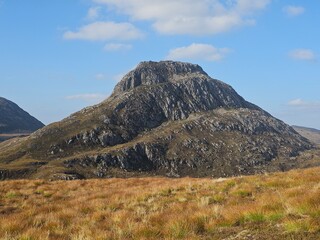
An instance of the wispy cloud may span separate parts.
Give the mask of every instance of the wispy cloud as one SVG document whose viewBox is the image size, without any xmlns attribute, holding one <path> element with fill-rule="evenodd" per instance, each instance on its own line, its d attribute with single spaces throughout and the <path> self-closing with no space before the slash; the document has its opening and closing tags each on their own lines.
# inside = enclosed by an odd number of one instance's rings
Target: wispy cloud
<svg viewBox="0 0 320 240">
<path fill-rule="evenodd" d="M 283 8 L 283 10 L 287 16 L 293 17 L 301 15 L 305 12 L 305 8 L 300 6 L 296 6 L 288 5 Z"/>
<path fill-rule="evenodd" d="M 104 100 L 107 96 L 102 94 L 94 93 L 90 94 L 82 94 L 66 96 L 65 98 L 68 100 L 80 100 L 92 102 L 98 102 Z"/>
<path fill-rule="evenodd" d="M 292 59 L 308 61 L 312 61 L 316 60 L 316 55 L 312 50 L 308 49 L 296 49 L 289 52 L 289 57 L 293 58 Z"/>
<path fill-rule="evenodd" d="M 132 47 L 132 45 L 130 44 L 113 43 L 112 43 L 109 43 L 105 45 L 104 48 L 105 51 L 126 51 L 131 49 Z"/>
<path fill-rule="evenodd" d="M 306 101 L 300 98 L 296 98 L 298 99 L 294 99 L 288 102 L 288 105 L 292 107 L 306 109 L 320 109 L 320 101 Z"/>
<path fill-rule="evenodd" d="M 297 98 L 299 99 L 294 99 L 288 102 L 288 105 L 291 106 L 302 106 L 307 104 L 308 103 L 302 100 L 303 99 Z"/>
<path fill-rule="evenodd" d="M 175 60 L 185 59 L 196 60 L 218 61 L 222 59 L 226 56 L 226 54 L 230 52 L 230 49 L 226 48 L 217 48 L 211 45 L 207 44 L 192 43 L 191 45 L 170 50 L 169 54 L 167 55 L 166 59 Z"/>
<path fill-rule="evenodd" d="M 129 40 L 142 38 L 143 33 L 130 23 L 126 23 L 104 22 L 95 22 L 82 27 L 77 31 L 68 31 L 64 33 L 63 38 L 71 40 L 76 39 L 85 40 L 89 40 L 93 41 L 98 40 L 102 41 L 114 39 L 121 40 Z"/>
<path fill-rule="evenodd" d="M 89 8 L 86 18 L 87 19 L 92 21 L 93 20 L 97 19 L 99 17 L 101 9 L 101 7 L 97 6 L 99 7 L 93 7 Z"/>
<path fill-rule="evenodd" d="M 257 11 L 265 9 L 272 0 L 234 0 L 230 1 L 214 0 L 209 1 L 207 0 L 152 0 L 93 0 L 95 3 L 102 4 L 115 8 L 118 12 L 125 14 L 134 20 L 147 21 L 151 21 L 154 29 L 158 32 L 164 34 L 178 34 L 201 35 L 207 35 L 216 34 L 228 31 L 236 27 L 255 24 L 255 20 L 254 15 Z"/>
</svg>

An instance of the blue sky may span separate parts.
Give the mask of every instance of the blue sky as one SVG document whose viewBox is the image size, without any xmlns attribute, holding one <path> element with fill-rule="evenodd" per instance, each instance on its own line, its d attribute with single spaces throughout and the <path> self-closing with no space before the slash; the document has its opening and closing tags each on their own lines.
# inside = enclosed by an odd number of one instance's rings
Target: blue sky
<svg viewBox="0 0 320 240">
<path fill-rule="evenodd" d="M 0 96 L 13 101 L 46 124 L 57 121 L 82 108 L 100 102 L 110 94 L 121 76 L 136 66 L 140 61 L 151 60 L 156 61 L 169 59 L 196 63 L 202 66 L 209 75 L 230 84 L 241 96 L 263 108 L 279 119 L 291 124 L 320 128 L 320 69 L 319 62 L 320 46 L 319 15 L 320 1 L 270 0 L 125 0 L 68 0 L 42 1 L 0 0 Z"/>
</svg>

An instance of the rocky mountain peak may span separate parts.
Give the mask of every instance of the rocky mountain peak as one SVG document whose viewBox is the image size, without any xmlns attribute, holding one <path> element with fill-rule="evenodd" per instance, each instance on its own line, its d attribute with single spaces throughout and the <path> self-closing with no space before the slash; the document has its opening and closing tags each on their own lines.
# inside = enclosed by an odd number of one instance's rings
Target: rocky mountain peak
<svg viewBox="0 0 320 240">
<path fill-rule="evenodd" d="M 214 177 L 221 177 L 278 170 L 286 170 L 300 165 L 294 159 L 300 152 L 314 147 L 309 141 L 298 134 L 289 126 L 243 98 L 228 84 L 210 77 L 198 65 L 179 62 L 163 61 L 161 62 L 143 62 L 125 76 L 115 89 L 113 95 L 98 105 L 82 110 L 59 122 L 54 123 L 19 141 L 0 144 L 0 178 L 12 178 L 23 174 L 11 171 L 16 165 L 25 162 L 23 175 L 56 179 L 77 178 L 147 175 Z"/>
<path fill-rule="evenodd" d="M 201 67 L 195 64 L 180 62 L 164 61 L 158 62 L 142 62 L 133 70 L 126 75 L 116 86 L 113 95 L 117 106 L 115 108 L 122 123 L 126 125 L 131 124 L 131 129 L 145 129 L 145 127 L 152 128 L 160 125 L 167 120 L 175 120 L 188 118 L 190 114 L 197 112 L 212 110 L 218 108 L 240 108 L 259 109 L 258 107 L 246 101 L 229 85 L 218 80 L 212 78 L 205 73 Z"/>
<path fill-rule="evenodd" d="M 158 62 L 148 61 L 144 61 L 139 64 L 135 69 L 131 71 L 123 77 L 123 79 L 119 82 L 115 88 L 114 93 L 124 92 L 142 85 L 153 85 L 168 82 L 176 81 L 178 76 L 193 75 L 191 74 L 208 76 L 199 65 L 190 63 L 170 61 L 162 61 Z"/>
</svg>

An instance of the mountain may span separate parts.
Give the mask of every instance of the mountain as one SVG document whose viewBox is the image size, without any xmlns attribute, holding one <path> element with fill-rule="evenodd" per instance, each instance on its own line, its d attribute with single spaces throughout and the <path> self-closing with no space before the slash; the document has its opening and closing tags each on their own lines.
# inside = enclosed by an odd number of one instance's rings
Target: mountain
<svg viewBox="0 0 320 240">
<path fill-rule="evenodd" d="M 35 131 L 44 126 L 45 125 L 18 106 L 18 105 L 4 98 L 0 97 L 0 139 L 10 138 L 12 136 L 27 134 Z"/>
<path fill-rule="evenodd" d="M 298 166 L 297 157 L 299 152 L 314 148 L 312 144 L 289 126 L 255 105 L 245 100 L 230 86 L 207 75 L 200 66 L 188 63 L 168 61 L 159 62 L 143 62 L 125 76 L 116 86 L 111 96 L 100 104 L 86 108 L 61 121 L 42 128 L 28 137 L 0 143 L 0 178 L 19 178 L 23 177 L 61 179 L 101 177 L 121 177 L 150 175 L 212 177 L 259 173 L 267 171 L 286 170 Z"/>
<path fill-rule="evenodd" d="M 320 145 L 320 130 L 312 128 L 303 127 L 299 126 L 292 126 L 299 134 L 308 139 L 312 142 L 318 145 Z"/>
</svg>

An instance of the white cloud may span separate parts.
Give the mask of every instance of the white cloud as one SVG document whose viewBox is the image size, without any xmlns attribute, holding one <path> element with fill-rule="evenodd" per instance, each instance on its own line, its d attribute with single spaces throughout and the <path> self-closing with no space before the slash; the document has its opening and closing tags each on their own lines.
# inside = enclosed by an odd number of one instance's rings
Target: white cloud
<svg viewBox="0 0 320 240">
<path fill-rule="evenodd" d="M 306 101 L 300 98 L 296 98 L 298 99 L 294 99 L 288 102 L 288 105 L 292 107 L 294 107 L 306 109 L 316 109 L 314 108 L 320 109 L 320 102 L 318 101 Z"/>
<path fill-rule="evenodd" d="M 126 51 L 131 49 L 132 47 L 133 46 L 129 44 L 113 43 L 109 43 L 104 46 L 104 50 L 107 51 Z"/>
<path fill-rule="evenodd" d="M 101 7 L 92 7 L 90 8 L 89 8 L 86 18 L 86 19 L 90 20 L 94 20 L 98 18 L 100 14 Z"/>
<path fill-rule="evenodd" d="M 69 100 L 79 100 L 88 101 L 92 102 L 92 101 L 96 102 L 104 100 L 107 96 L 102 94 L 94 93 L 92 94 L 82 94 L 67 96 L 66 99 Z"/>
<path fill-rule="evenodd" d="M 316 60 L 316 56 L 314 52 L 312 50 L 308 49 L 296 49 L 289 52 L 289 57 L 291 57 L 293 59 L 299 60 L 312 61 Z"/>
<path fill-rule="evenodd" d="M 296 6 L 288 5 L 290 6 L 285 6 L 283 9 L 283 10 L 287 15 L 291 17 L 298 16 L 304 13 L 305 12 L 305 8 L 300 6 Z"/>
<path fill-rule="evenodd" d="M 299 98 L 297 99 L 295 99 L 288 102 L 288 105 L 293 106 L 302 106 L 306 104 L 306 102 Z"/>
<path fill-rule="evenodd" d="M 228 48 L 217 48 L 211 45 L 207 44 L 203 44 L 193 43 L 191 45 L 170 50 L 169 55 L 165 58 L 172 60 L 186 59 L 201 60 L 214 61 L 218 61 L 224 58 L 230 51 Z"/>
<path fill-rule="evenodd" d="M 155 30 L 164 34 L 178 34 L 205 35 L 216 34 L 230 30 L 236 27 L 255 24 L 255 21 L 252 15 L 257 11 L 265 8 L 272 0 L 227 0 L 229 1 L 216 0 L 157 0 L 93 0 L 95 3 L 104 4 L 111 8 L 115 8 L 117 11 L 129 16 L 134 20 L 151 21 Z"/>
<path fill-rule="evenodd" d="M 68 31 L 64 33 L 63 37 L 66 39 L 73 39 L 90 40 L 94 41 L 95 40 L 108 40 L 112 39 L 127 40 L 142 38 L 143 34 L 130 23 L 126 23 L 104 22 L 95 22 L 81 27 L 77 32 Z"/>
</svg>

